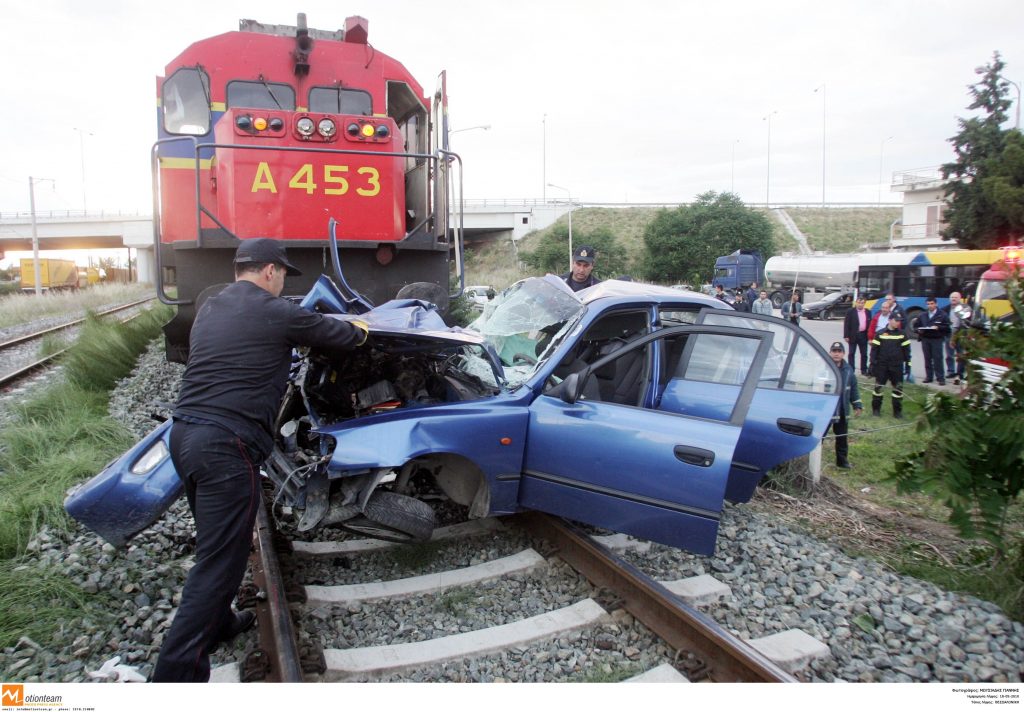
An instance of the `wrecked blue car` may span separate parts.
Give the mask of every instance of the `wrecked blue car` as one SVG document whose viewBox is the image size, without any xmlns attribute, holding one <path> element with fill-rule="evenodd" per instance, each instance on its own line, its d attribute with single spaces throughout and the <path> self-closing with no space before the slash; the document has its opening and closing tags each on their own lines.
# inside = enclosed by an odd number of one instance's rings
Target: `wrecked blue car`
<svg viewBox="0 0 1024 712">
<path fill-rule="evenodd" d="M 372 309 L 360 299 L 347 298 L 324 276 L 302 302 L 337 319 L 362 318 L 371 325 L 370 345 L 337 360 L 315 352 L 296 352 L 291 379 L 276 422 L 277 446 L 265 465 L 279 518 L 290 515 L 300 532 L 330 525 L 397 542 L 429 539 L 434 526 L 434 505 L 444 500 L 464 508 L 472 519 L 535 509 L 704 554 L 712 554 L 724 501 L 745 502 L 768 469 L 811 451 L 819 442 L 836 407 L 838 375 L 827 353 L 803 330 L 774 317 L 735 312 L 707 295 L 612 279 L 575 294 L 551 276 L 520 281 L 492 299 L 469 329 L 447 328 L 429 303 L 397 300 Z M 168 452 L 166 423 L 70 496 L 65 507 L 75 518 L 118 545 L 154 522 L 181 492 Z"/>
</svg>

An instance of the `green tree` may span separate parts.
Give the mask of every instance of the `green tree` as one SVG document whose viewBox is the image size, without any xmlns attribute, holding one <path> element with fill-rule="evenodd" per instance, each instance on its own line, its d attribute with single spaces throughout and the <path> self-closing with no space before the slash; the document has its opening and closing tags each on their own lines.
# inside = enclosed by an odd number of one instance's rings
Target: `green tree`
<svg viewBox="0 0 1024 712">
<path fill-rule="evenodd" d="M 629 272 L 629 260 L 625 248 L 619 244 L 614 234 L 606 228 L 600 227 L 585 231 L 573 230 L 573 247 L 584 245 L 592 246 L 596 252 L 594 274 L 602 279 L 613 278 Z M 569 270 L 569 244 L 568 227 L 566 223 L 558 222 L 547 234 L 543 236 L 533 251 L 523 254 L 522 259 L 528 265 L 536 269 L 557 274 L 563 274 Z"/>
<path fill-rule="evenodd" d="M 1014 543 L 1006 541 L 1005 530 L 1009 507 L 1024 489 L 1024 410 L 1020 405 L 1024 397 L 1024 305 L 1022 301 L 1022 279 L 1008 279 L 1007 289 L 1016 319 L 993 324 L 988 336 L 975 331 L 959 332 L 957 339 L 964 338 L 967 358 L 975 359 L 981 356 L 1000 358 L 1011 365 L 996 385 L 987 384 L 973 363 L 968 368 L 969 389 L 962 397 L 939 392 L 930 396 L 918 428 L 921 433 L 930 432 L 921 450 L 897 462 L 893 478 L 901 492 L 923 490 L 938 496 L 950 511 L 949 520 L 966 536 L 980 536 L 992 543 L 1001 554 L 1011 551 Z M 1024 558 L 1024 547 L 1018 552 Z"/>
<path fill-rule="evenodd" d="M 985 196 L 1001 214 L 1018 241 L 1024 233 L 1024 135 L 1017 131 L 1010 131 L 1005 138 L 1005 144 L 1001 154 L 990 162 L 989 174 L 981 180 L 982 190 Z"/>
<path fill-rule="evenodd" d="M 1003 165 L 1009 132 L 1002 129 L 1011 103 L 1009 96 L 1010 83 L 1001 76 L 1005 64 L 996 51 L 990 64 L 975 69 L 981 80 L 968 88 L 973 99 L 968 110 L 982 110 L 982 115 L 966 119 L 958 117 L 959 133 L 951 139 L 955 160 L 942 166 L 942 177 L 947 180 L 946 195 L 949 206 L 944 216 L 947 226 L 943 232 L 943 238 L 956 241 L 963 248 L 982 249 L 1009 244 L 1013 238 L 1013 224 L 1001 207 L 1005 204 L 1006 182 L 991 182 L 992 177 L 1009 178 Z"/>
<path fill-rule="evenodd" d="M 641 270 L 646 279 L 659 282 L 688 282 L 694 285 L 710 281 L 716 258 L 739 249 L 760 250 L 765 259 L 773 253 L 772 226 L 764 215 L 745 206 L 736 194 L 710 191 L 697 196 L 693 204 L 670 210 L 662 209 L 644 231 L 644 251 Z"/>
</svg>

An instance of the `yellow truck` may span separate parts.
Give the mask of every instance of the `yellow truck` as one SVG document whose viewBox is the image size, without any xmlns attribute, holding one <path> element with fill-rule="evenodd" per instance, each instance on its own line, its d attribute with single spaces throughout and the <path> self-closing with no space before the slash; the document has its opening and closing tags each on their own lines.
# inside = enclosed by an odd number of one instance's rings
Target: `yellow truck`
<svg viewBox="0 0 1024 712">
<path fill-rule="evenodd" d="M 77 289 L 79 285 L 79 277 L 77 265 L 73 260 L 49 259 L 40 259 L 39 263 L 40 271 L 40 285 L 43 290 Z M 21 286 L 22 291 L 35 291 L 35 267 L 34 260 L 30 258 L 24 258 L 20 260 Z"/>
</svg>

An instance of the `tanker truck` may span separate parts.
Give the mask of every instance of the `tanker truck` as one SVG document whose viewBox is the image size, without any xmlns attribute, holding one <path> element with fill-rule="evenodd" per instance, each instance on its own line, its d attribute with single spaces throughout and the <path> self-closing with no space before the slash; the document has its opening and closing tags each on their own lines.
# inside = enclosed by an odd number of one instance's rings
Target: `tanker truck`
<svg viewBox="0 0 1024 712">
<path fill-rule="evenodd" d="M 790 299 L 793 289 L 808 292 L 852 291 L 856 285 L 858 267 L 860 256 L 855 254 L 825 255 L 775 256 L 768 259 L 764 266 L 765 285 L 775 308 L 781 308 L 782 304 Z"/>
</svg>

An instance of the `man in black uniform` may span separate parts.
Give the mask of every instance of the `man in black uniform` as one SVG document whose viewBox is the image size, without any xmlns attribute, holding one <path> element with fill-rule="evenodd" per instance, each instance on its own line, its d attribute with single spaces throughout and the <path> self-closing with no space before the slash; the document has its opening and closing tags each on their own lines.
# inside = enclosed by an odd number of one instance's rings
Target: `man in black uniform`
<svg viewBox="0 0 1024 712">
<path fill-rule="evenodd" d="M 592 275 L 596 252 L 591 246 L 580 246 L 575 249 L 573 255 L 573 266 L 570 272 L 560 276 L 574 292 L 576 292 L 602 282 Z"/>
<path fill-rule="evenodd" d="M 280 297 L 286 275 L 301 274 L 288 260 L 283 244 L 273 239 L 257 238 L 241 241 L 234 259 L 236 281 L 204 303 L 191 330 L 189 359 L 183 376 L 170 437 L 171 457 L 185 490 L 196 528 L 195 564 L 188 575 L 175 618 L 162 645 L 152 680 L 206 682 L 210 676 L 209 653 L 218 643 L 229 640 L 254 624 L 253 611 L 232 612 L 231 603 L 244 575 L 260 493 L 260 465 L 272 451 L 272 423 L 286 386 L 293 347 L 303 345 L 336 352 L 364 344 L 368 331 L 365 322 L 327 319 Z"/>
<path fill-rule="evenodd" d="M 839 393 L 841 397 L 831 422 L 831 426 L 835 439 L 836 466 L 840 469 L 852 469 L 848 456 L 849 451 L 848 442 L 848 419 L 850 415 L 850 407 L 853 407 L 854 415 L 859 415 L 862 411 L 862 406 L 856 372 L 851 364 L 847 363 L 845 356 L 845 347 L 843 342 L 836 341 L 830 346 L 830 355 L 840 373 Z"/>
<path fill-rule="evenodd" d="M 904 370 L 911 361 L 911 342 L 903 331 L 901 315 L 892 313 L 886 329 L 871 341 L 871 366 L 876 382 L 872 395 L 872 415 L 881 416 L 882 394 L 884 385 L 887 381 L 891 383 L 893 412 L 895 418 L 902 419 L 902 387 Z"/>
</svg>

